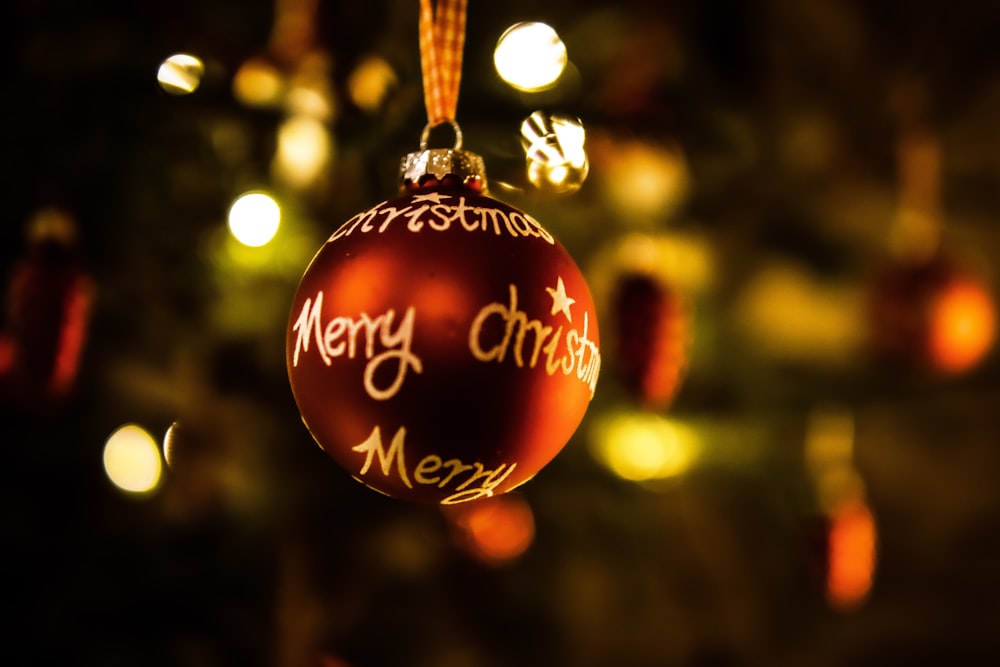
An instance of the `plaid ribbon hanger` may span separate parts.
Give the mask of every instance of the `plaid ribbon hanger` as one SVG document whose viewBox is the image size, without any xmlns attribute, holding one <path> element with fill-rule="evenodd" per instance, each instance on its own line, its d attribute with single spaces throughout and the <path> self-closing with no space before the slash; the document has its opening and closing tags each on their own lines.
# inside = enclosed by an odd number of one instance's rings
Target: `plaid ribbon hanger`
<svg viewBox="0 0 1000 667">
<path fill-rule="evenodd" d="M 461 74 L 465 32 L 467 0 L 437 0 L 435 9 L 433 0 L 421 0 L 419 21 L 421 66 L 425 104 L 428 118 L 428 128 L 447 123 L 454 125 Z"/>
</svg>

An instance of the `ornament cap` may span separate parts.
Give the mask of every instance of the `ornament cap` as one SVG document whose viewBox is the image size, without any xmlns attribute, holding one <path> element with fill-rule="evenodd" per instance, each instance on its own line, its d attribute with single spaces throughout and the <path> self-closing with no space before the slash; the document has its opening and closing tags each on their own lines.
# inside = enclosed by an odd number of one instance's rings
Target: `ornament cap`
<svg viewBox="0 0 1000 667">
<path fill-rule="evenodd" d="M 446 148 L 442 149 L 424 149 L 406 155 L 401 162 L 400 179 L 403 189 L 415 189 L 445 185 L 463 185 L 479 192 L 486 192 L 486 179 L 484 162 L 481 156 L 458 148 Z"/>
</svg>

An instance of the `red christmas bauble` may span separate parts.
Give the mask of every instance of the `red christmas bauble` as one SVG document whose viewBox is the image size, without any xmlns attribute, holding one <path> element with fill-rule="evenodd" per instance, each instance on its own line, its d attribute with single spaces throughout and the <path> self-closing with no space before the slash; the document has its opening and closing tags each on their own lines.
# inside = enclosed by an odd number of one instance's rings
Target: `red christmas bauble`
<svg viewBox="0 0 1000 667">
<path fill-rule="evenodd" d="M 293 300 L 287 331 L 286 357 L 291 386 L 305 424 L 319 445 L 357 480 L 387 495 L 419 502 L 451 504 L 504 493 L 530 479 L 565 446 L 582 419 L 595 390 L 601 361 L 595 305 L 581 272 L 565 249 L 532 217 L 483 193 L 480 178 L 463 179 L 446 157 L 448 175 L 430 173 L 407 184 L 401 195 L 355 215 L 332 234 L 305 271 Z"/>
<path fill-rule="evenodd" d="M 633 271 L 620 276 L 615 286 L 611 304 L 614 330 L 614 367 L 627 391 L 646 409 L 664 410 L 672 401 L 680 385 L 687 359 L 688 319 L 684 300 L 678 291 L 656 276 L 640 271 Z"/>
</svg>

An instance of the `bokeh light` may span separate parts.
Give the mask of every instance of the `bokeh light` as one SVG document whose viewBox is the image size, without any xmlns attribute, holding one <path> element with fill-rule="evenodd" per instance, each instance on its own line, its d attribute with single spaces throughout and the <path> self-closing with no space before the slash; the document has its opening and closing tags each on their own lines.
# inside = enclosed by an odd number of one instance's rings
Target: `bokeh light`
<svg viewBox="0 0 1000 667">
<path fill-rule="evenodd" d="M 271 241 L 277 232 L 280 223 L 281 213 L 280 207 L 273 197 L 263 192 L 249 192 L 240 196 L 234 201 L 229 210 L 228 221 L 229 228 L 234 237 L 243 244 L 252 247 L 262 246 Z"/>
<path fill-rule="evenodd" d="M 943 370 L 950 372 L 962 372 L 974 366 L 986 355 L 993 343 L 996 326 L 996 311 L 991 295 L 979 284 L 970 280 L 956 280 L 942 290 L 931 306 L 930 352 L 935 364 Z"/>
<path fill-rule="evenodd" d="M 581 187 L 589 172 L 589 161 L 585 148 L 585 131 L 582 124 L 578 119 L 556 114 L 550 115 L 537 110 L 521 123 L 522 144 L 526 155 L 528 179 L 539 189 L 559 193 L 574 192 Z"/>
<path fill-rule="evenodd" d="M 262 57 L 255 57 L 247 60 L 239 67 L 232 81 L 232 86 L 234 97 L 245 105 L 253 107 L 265 107 L 278 105 L 284 94 L 286 86 L 285 78 L 273 63 Z"/>
<path fill-rule="evenodd" d="M 536 22 L 522 22 L 509 27 L 500 37 L 494 51 L 494 63 L 499 76 L 507 83 L 515 89 L 526 92 L 536 92 L 550 88 L 557 82 L 564 70 L 568 60 L 566 47 L 554 29 L 547 24 Z"/>
<path fill-rule="evenodd" d="M 195 56 L 184 53 L 178 53 L 170 56 L 163 61 L 159 67 L 157 77 L 159 84 L 164 91 L 174 95 L 184 95 L 192 93 L 200 86 L 205 70 L 203 62 Z"/>
<path fill-rule="evenodd" d="M 126 424 L 115 430 L 105 443 L 103 458 L 105 472 L 114 485 L 123 490 L 131 493 L 144 494 L 155 490 L 161 480 L 162 464 L 159 450 L 156 442 L 146 430 L 136 424 Z"/>
<path fill-rule="evenodd" d="M 873 584 L 877 555 L 877 526 L 873 515 L 867 504 L 859 498 L 841 505 L 831 516 L 828 538 L 828 565 L 826 587 L 826 596 L 828 604 L 839 611 L 850 611 L 862 605 L 867 599 Z"/>
<path fill-rule="evenodd" d="M 398 78 L 394 69 L 385 59 L 377 56 L 369 56 L 362 60 L 351 73 L 347 82 L 347 88 L 350 99 L 359 108 L 368 113 L 373 113 L 380 108 L 389 92 L 398 82 Z"/>
<path fill-rule="evenodd" d="M 591 446 L 595 458 L 616 475 L 627 480 L 641 482 L 665 479 L 679 475 L 687 471 L 698 457 L 701 447 L 696 431 L 653 412 L 624 410 L 608 412 L 596 418 L 592 423 Z"/>
<path fill-rule="evenodd" d="M 442 511 L 456 530 L 456 535 L 461 546 L 479 561 L 489 565 L 501 565 L 512 561 L 522 555 L 531 546 L 535 536 L 535 525 L 533 512 L 525 499 L 517 494 L 506 494 L 474 502 L 442 507 Z"/>
<path fill-rule="evenodd" d="M 278 131 L 276 151 L 272 167 L 276 178 L 294 188 L 304 188 L 314 183 L 329 162 L 332 151 L 332 143 L 330 134 L 325 123 L 315 117 L 300 114 L 289 117 L 281 125 Z"/>
<path fill-rule="evenodd" d="M 667 144 L 599 137 L 596 149 L 591 151 L 595 164 L 600 163 L 605 174 L 604 193 L 623 221 L 637 226 L 661 223 L 676 212 L 686 199 L 690 189 L 690 176 L 686 157 L 678 147 Z"/>
</svg>

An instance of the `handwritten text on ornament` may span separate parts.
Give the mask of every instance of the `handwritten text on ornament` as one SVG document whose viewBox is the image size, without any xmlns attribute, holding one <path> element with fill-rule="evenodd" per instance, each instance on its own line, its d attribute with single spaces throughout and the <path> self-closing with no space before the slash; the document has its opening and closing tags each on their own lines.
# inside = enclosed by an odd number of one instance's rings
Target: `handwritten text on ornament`
<svg viewBox="0 0 1000 667">
<path fill-rule="evenodd" d="M 536 368 L 541 362 L 546 373 L 551 376 L 560 372 L 565 375 L 575 374 L 577 378 L 588 386 L 593 397 L 601 365 L 600 353 L 596 344 L 588 338 L 589 316 L 584 312 L 582 332 L 574 328 L 565 330 L 562 324 L 556 327 L 536 319 L 529 319 L 528 314 L 518 308 L 518 291 L 516 285 L 510 283 L 508 303 L 493 302 L 481 309 L 472 322 L 468 338 L 469 349 L 478 361 L 503 363 L 509 354 L 518 367 Z M 548 288 L 553 300 L 552 315 L 561 312 L 571 321 L 570 307 L 574 301 L 566 296 L 563 283 L 560 277 L 557 289 Z M 495 319 L 503 325 L 503 337 L 493 344 L 483 342 L 483 331 L 488 322 Z"/>
<path fill-rule="evenodd" d="M 408 307 L 401 319 L 396 325 L 396 312 L 392 309 L 373 317 L 363 312 L 356 318 L 337 316 L 323 324 L 322 318 L 323 291 L 318 291 L 314 299 L 307 299 L 292 329 L 297 333 L 292 362 L 293 368 L 298 366 L 300 353 L 309 351 L 311 340 L 325 365 L 330 366 L 335 358 L 344 356 L 351 360 L 361 354 L 367 361 L 363 376 L 364 388 L 373 399 L 380 400 L 390 399 L 398 393 L 410 368 L 417 373 L 422 373 L 422 360 L 412 351 L 415 311 L 413 306 Z M 380 387 L 376 381 L 376 372 L 386 364 L 396 363 L 395 374 L 388 386 Z"/>
<path fill-rule="evenodd" d="M 550 233 L 528 214 L 512 209 L 507 210 L 494 206 L 475 206 L 470 204 L 465 197 L 432 192 L 414 196 L 407 205 L 400 207 L 387 205 L 391 202 L 384 202 L 366 211 L 356 214 L 333 233 L 327 241 L 332 241 L 357 233 L 384 233 L 389 229 L 403 224 L 408 231 L 416 233 L 428 229 L 438 233 L 454 228 L 460 228 L 468 232 L 491 233 L 498 237 L 507 235 L 517 238 L 535 237 L 551 244 L 556 243 Z"/>
<path fill-rule="evenodd" d="M 376 425 L 366 440 L 351 449 L 365 455 L 365 460 L 359 471 L 359 475 L 364 476 L 368 474 L 374 462 L 378 461 L 378 468 L 385 477 L 397 476 L 407 488 L 413 489 L 415 484 L 422 486 L 434 486 L 454 492 L 441 500 L 441 504 L 453 504 L 493 496 L 495 490 L 516 468 L 517 463 L 503 463 L 492 469 L 488 469 L 480 462 L 465 463 L 456 458 L 446 459 L 434 454 L 423 457 L 410 472 L 406 462 L 405 447 L 406 427 L 398 428 L 386 450 L 383 442 L 380 427 Z"/>
</svg>

